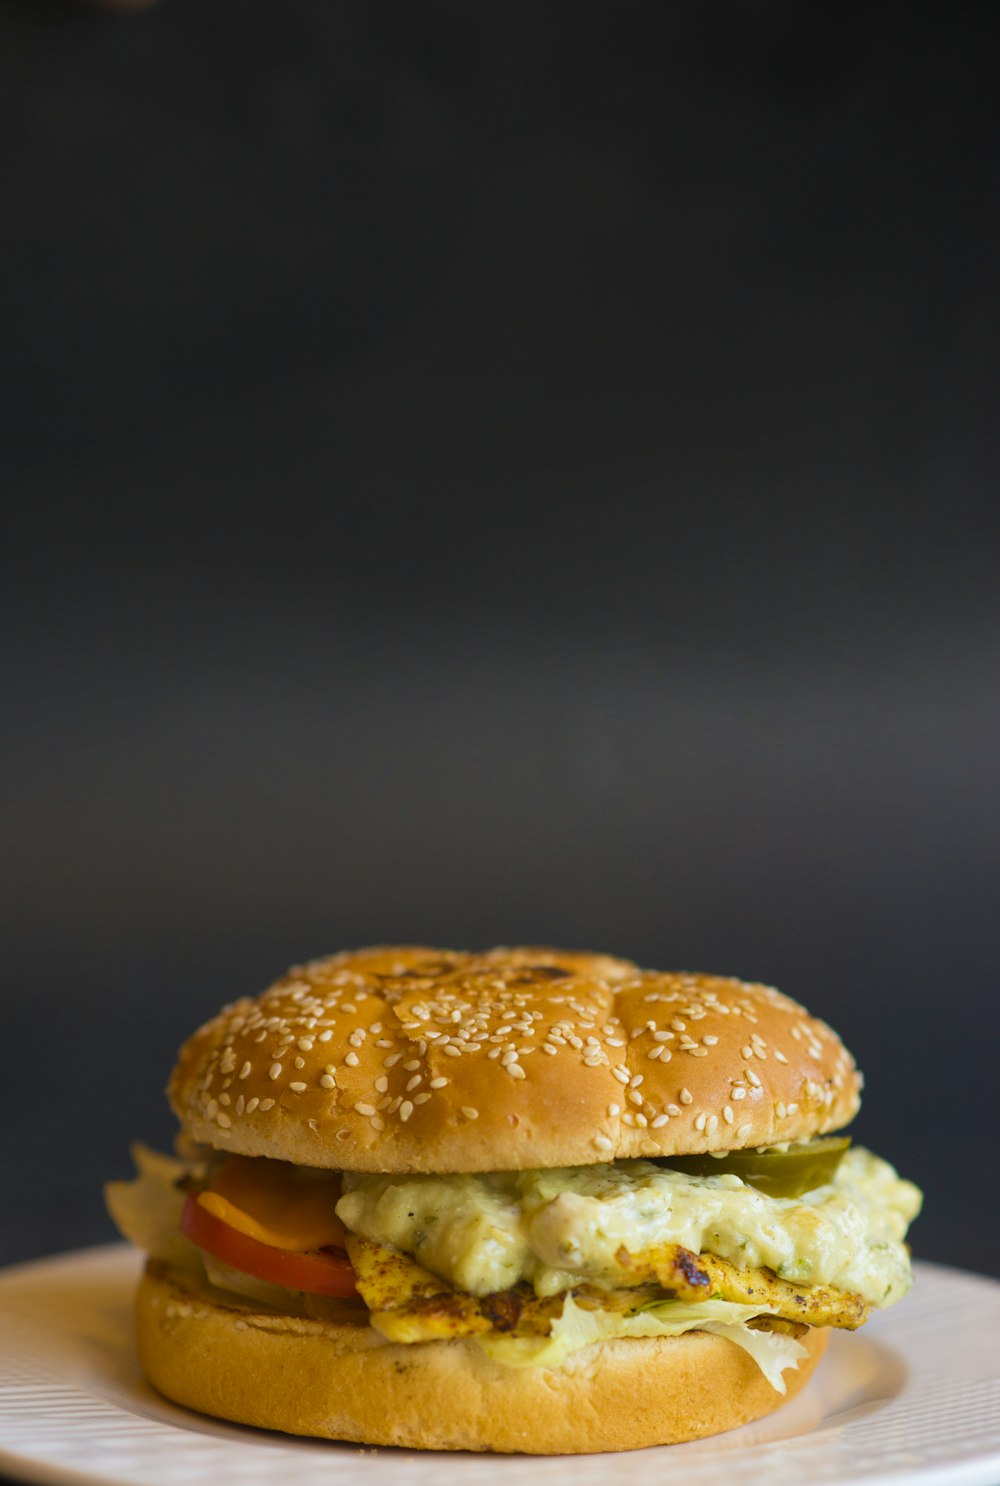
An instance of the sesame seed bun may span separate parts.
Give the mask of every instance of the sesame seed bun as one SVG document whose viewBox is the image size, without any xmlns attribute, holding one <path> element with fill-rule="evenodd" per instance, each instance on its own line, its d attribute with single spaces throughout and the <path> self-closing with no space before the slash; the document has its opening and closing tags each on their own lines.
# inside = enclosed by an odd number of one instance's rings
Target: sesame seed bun
<svg viewBox="0 0 1000 1486">
<path fill-rule="evenodd" d="M 803 1388 L 827 1344 L 827 1332 L 810 1328 L 801 1340 L 809 1353 L 786 1377 L 787 1395 L 777 1394 L 745 1351 L 723 1337 L 696 1331 L 676 1338 L 615 1340 L 586 1347 L 556 1369 L 510 1369 L 493 1362 L 469 1339 L 433 1341 L 414 1347 L 386 1342 L 372 1327 L 257 1313 L 225 1306 L 195 1291 L 178 1275 L 151 1260 L 137 1295 L 137 1324 L 140 1361 L 156 1389 L 179 1404 L 221 1418 L 298 1435 L 410 1448 L 555 1454 L 632 1449 L 693 1439 L 730 1429 L 775 1410 Z"/>
<path fill-rule="evenodd" d="M 409 946 L 349 952 L 296 968 L 256 999 L 239 1000 L 210 1021 L 183 1048 L 169 1087 L 170 1101 L 187 1136 L 219 1149 L 327 1168 L 389 1173 L 526 1169 L 755 1147 L 810 1138 L 845 1125 L 857 1113 L 861 1080 L 850 1055 L 830 1028 L 773 988 L 722 977 L 650 971 L 611 956 L 537 948 L 500 948 L 479 955 Z"/>
</svg>

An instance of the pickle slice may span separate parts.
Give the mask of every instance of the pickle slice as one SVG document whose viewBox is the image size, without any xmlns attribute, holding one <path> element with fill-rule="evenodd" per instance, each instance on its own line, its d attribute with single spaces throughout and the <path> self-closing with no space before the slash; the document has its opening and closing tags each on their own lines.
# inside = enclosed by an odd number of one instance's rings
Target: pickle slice
<svg viewBox="0 0 1000 1486">
<path fill-rule="evenodd" d="M 832 1180 L 841 1159 L 851 1143 L 849 1137 L 830 1137 L 792 1144 L 785 1149 L 770 1148 L 733 1150 L 720 1155 L 702 1154 L 659 1158 L 656 1164 L 697 1176 L 717 1176 L 731 1173 L 768 1196 L 794 1198 Z"/>
</svg>

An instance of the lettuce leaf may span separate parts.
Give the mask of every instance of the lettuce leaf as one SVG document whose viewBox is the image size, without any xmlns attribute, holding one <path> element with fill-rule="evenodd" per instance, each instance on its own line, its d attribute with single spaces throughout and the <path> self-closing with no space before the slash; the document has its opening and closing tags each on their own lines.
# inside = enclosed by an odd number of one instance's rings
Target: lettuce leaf
<svg viewBox="0 0 1000 1486">
<path fill-rule="evenodd" d="M 674 1337 L 691 1330 L 709 1331 L 722 1336 L 747 1351 L 777 1393 L 785 1394 L 784 1371 L 796 1367 L 807 1350 L 789 1335 L 752 1329 L 745 1323 L 766 1312 L 759 1307 L 714 1300 L 692 1303 L 669 1300 L 648 1305 L 631 1314 L 621 1315 L 599 1310 L 582 1310 L 568 1294 L 560 1318 L 553 1323 L 550 1335 L 536 1338 L 514 1338 L 489 1335 L 476 1337 L 479 1347 L 492 1359 L 508 1367 L 560 1366 L 569 1355 L 593 1343 L 624 1337 Z"/>
<path fill-rule="evenodd" d="M 184 1193 L 175 1185 L 180 1178 L 197 1170 L 193 1164 L 154 1151 L 137 1141 L 130 1149 L 138 1174 L 133 1180 L 106 1183 L 103 1191 L 109 1213 L 125 1239 L 156 1259 L 184 1268 L 200 1267 L 199 1252 L 180 1231 L 179 1223 L 184 1202 Z"/>
</svg>

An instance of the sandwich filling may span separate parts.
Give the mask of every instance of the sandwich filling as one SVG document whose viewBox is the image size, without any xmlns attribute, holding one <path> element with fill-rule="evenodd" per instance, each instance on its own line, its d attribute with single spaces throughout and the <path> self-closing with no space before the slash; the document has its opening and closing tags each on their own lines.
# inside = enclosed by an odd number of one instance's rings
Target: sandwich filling
<svg viewBox="0 0 1000 1486">
<path fill-rule="evenodd" d="M 778 1277 L 803 1285 L 824 1284 L 856 1293 L 875 1306 L 889 1304 L 905 1295 L 910 1283 L 910 1261 L 902 1239 L 921 1202 L 916 1187 L 899 1178 L 891 1166 L 864 1149 L 853 1149 L 843 1156 L 830 1182 L 792 1198 L 768 1196 L 732 1173 L 701 1177 L 643 1160 L 527 1172 L 406 1177 L 347 1174 L 336 1213 L 349 1231 L 402 1250 L 457 1289 L 480 1297 L 526 1280 L 540 1297 L 555 1295 L 583 1281 L 606 1287 L 616 1285 L 644 1252 L 667 1243 L 698 1254 L 705 1250 L 744 1268 L 770 1268 Z"/>
<path fill-rule="evenodd" d="M 458 1337 L 471 1337 L 496 1360 L 509 1366 L 557 1366 L 575 1350 L 612 1338 L 674 1336 L 690 1330 L 717 1331 L 747 1351 L 780 1393 L 783 1373 L 805 1354 L 796 1338 L 809 1324 L 856 1328 L 874 1307 L 893 1304 L 911 1283 L 905 1231 L 920 1209 L 921 1194 L 886 1162 L 862 1149 L 782 1163 L 811 1172 L 814 1185 L 779 1196 L 738 1151 L 691 1172 L 678 1163 L 641 1160 L 533 1171 L 435 1176 L 343 1174 L 290 1166 L 267 1158 L 223 1157 L 183 1163 L 136 1147 L 139 1180 L 108 1186 L 108 1205 L 123 1234 L 158 1260 L 225 1295 L 227 1303 L 369 1323 L 388 1341 L 411 1344 Z M 324 1284 L 324 1265 L 349 1275 L 347 1289 Z M 259 1266 L 257 1252 L 290 1256 L 290 1263 Z M 330 1300 L 356 1289 L 358 1299 Z"/>
</svg>

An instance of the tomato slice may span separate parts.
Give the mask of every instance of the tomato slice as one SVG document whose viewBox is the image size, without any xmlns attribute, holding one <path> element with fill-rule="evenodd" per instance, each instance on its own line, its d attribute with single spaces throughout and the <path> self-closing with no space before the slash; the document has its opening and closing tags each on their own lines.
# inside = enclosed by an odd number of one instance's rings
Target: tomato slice
<svg viewBox="0 0 1000 1486">
<path fill-rule="evenodd" d="M 181 1219 L 181 1229 L 191 1242 L 223 1263 L 244 1273 L 289 1289 L 330 1296 L 347 1297 L 356 1295 L 353 1269 L 345 1254 L 335 1251 L 316 1250 L 305 1253 L 298 1253 L 271 1246 L 240 1232 L 210 1212 L 198 1202 L 197 1194 L 191 1192 L 186 1198 Z"/>
</svg>

